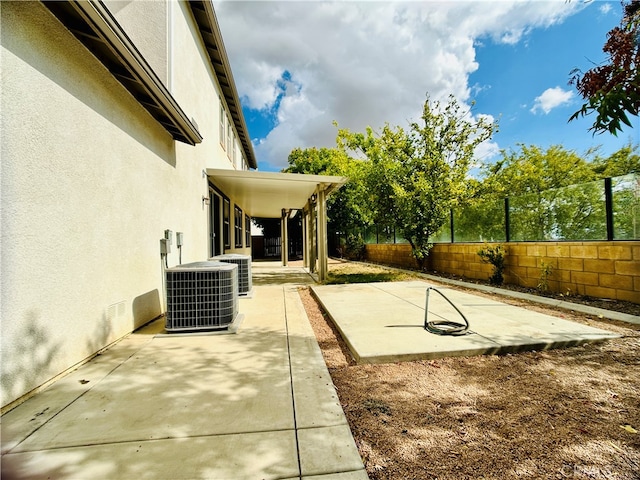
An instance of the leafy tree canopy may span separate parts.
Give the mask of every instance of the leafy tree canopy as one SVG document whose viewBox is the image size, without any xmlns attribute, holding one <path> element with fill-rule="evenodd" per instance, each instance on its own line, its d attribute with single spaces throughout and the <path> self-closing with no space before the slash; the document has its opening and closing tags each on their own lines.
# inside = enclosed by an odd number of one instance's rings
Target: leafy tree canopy
<svg viewBox="0 0 640 480">
<path fill-rule="evenodd" d="M 520 145 L 518 151 L 502 151 L 502 158 L 494 164 L 483 167 L 484 177 L 480 184 L 477 201 L 468 203 L 466 214 L 457 223 L 458 237 L 473 238 L 475 233 L 487 238 L 499 236 L 498 226 L 505 224 L 499 203 L 493 208 L 487 200 L 492 197 L 500 201 L 505 197 L 510 197 L 510 235 L 512 240 L 548 240 L 554 238 L 580 240 L 605 238 L 607 234 L 603 195 L 603 182 L 593 182 L 602 178 L 626 175 L 640 170 L 640 158 L 637 153 L 637 147 L 627 146 L 607 157 L 596 156 L 597 151 L 588 152 L 586 159 L 557 145 L 545 149 L 535 146 Z M 623 223 L 626 213 L 618 212 L 618 223 Z M 616 199 L 620 200 L 622 193 L 618 192 Z"/>
<path fill-rule="evenodd" d="M 419 267 L 422 268 L 431 246 L 430 238 L 447 220 L 450 208 L 466 197 L 468 193 L 467 176 L 476 146 L 491 137 L 497 126 L 485 118 L 473 119 L 468 112 L 464 112 L 452 96 L 445 105 L 427 99 L 424 104 L 421 122 L 411 123 L 406 131 L 402 128 L 385 125 L 379 134 L 369 127 L 364 133 L 353 133 L 344 129 L 338 131 L 338 146 L 344 151 L 357 152 L 358 156 L 364 157 L 363 182 L 369 216 L 378 226 L 395 225 L 411 246 Z"/>
<path fill-rule="evenodd" d="M 315 148 L 295 149 L 290 153 L 288 160 L 289 166 L 283 171 L 289 173 L 304 173 L 308 174 L 344 176 L 348 179 L 347 183 L 329 197 L 327 203 L 328 228 L 332 231 L 343 231 L 362 227 L 368 224 L 366 213 L 363 207 L 362 192 L 363 186 L 361 180 L 362 163 L 349 157 L 341 149 Z"/>
<path fill-rule="evenodd" d="M 626 175 L 632 173 L 640 173 L 640 155 L 638 152 L 638 146 L 633 146 L 630 144 L 623 147 L 608 157 L 604 158 L 597 157 L 592 163 L 591 167 L 599 178 L 613 177 Z"/>
<path fill-rule="evenodd" d="M 482 183 L 482 194 L 496 196 L 501 198 L 530 193 L 539 193 L 546 190 L 594 180 L 596 176 L 588 162 L 573 151 L 569 151 L 558 145 L 552 146 L 545 150 L 535 145 L 521 145 L 519 151 L 502 151 L 502 158 L 494 164 L 483 167 L 484 179 Z"/>
<path fill-rule="evenodd" d="M 620 25 L 609 32 L 603 50 L 608 56 L 608 62 L 593 68 L 582 74 L 579 69 L 574 69 L 569 83 L 575 85 L 577 90 L 587 102 L 568 119 L 571 121 L 579 117 L 597 113 L 593 126 L 588 130 L 598 133 L 608 132 L 615 135 L 622 130 L 622 124 L 632 126 L 627 114 L 637 116 L 640 110 L 640 0 L 632 0 L 624 5 L 624 13 Z"/>
<path fill-rule="evenodd" d="M 501 198 L 540 192 L 561 187 L 588 182 L 598 179 L 640 172 L 640 157 L 637 146 L 628 145 L 606 157 L 595 155 L 591 160 L 559 145 L 551 146 L 545 150 L 537 146 L 520 144 L 519 150 L 501 151 L 502 158 L 493 164 L 482 166 L 483 178 L 478 187 L 479 197 L 492 196 Z"/>
</svg>

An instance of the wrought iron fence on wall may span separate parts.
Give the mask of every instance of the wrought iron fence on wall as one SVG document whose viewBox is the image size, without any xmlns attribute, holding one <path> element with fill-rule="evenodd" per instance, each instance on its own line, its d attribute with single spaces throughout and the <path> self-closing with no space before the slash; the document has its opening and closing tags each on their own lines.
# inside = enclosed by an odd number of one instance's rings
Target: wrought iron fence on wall
<svg viewBox="0 0 640 480">
<path fill-rule="evenodd" d="M 575 241 L 598 240 L 640 240 L 640 174 L 632 174 L 509 198 L 480 200 L 451 211 L 449 221 L 431 238 L 434 243 L 469 242 Z M 374 226 L 358 232 L 366 243 L 406 243 L 400 230 L 393 226 Z"/>
</svg>

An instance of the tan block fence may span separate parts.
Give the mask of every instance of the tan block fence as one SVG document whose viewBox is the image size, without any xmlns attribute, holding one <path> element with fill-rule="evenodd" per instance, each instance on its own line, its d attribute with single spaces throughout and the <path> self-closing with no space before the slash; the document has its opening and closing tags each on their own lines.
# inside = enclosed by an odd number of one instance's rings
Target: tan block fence
<svg viewBox="0 0 640 480">
<path fill-rule="evenodd" d="M 503 244 L 507 250 L 504 275 L 505 283 L 537 288 L 543 278 L 543 265 L 551 265 L 551 273 L 545 278 L 549 290 L 567 295 L 577 294 L 640 303 L 640 241 L 593 241 L 589 242 L 511 242 Z M 492 266 L 481 262 L 477 252 L 484 247 L 498 244 L 466 243 L 437 243 L 431 250 L 426 266 L 429 271 L 442 272 L 472 279 L 488 279 L 492 271 Z M 406 268 L 415 268 L 416 264 L 408 244 L 366 244 L 366 259 L 370 262 Z"/>
</svg>

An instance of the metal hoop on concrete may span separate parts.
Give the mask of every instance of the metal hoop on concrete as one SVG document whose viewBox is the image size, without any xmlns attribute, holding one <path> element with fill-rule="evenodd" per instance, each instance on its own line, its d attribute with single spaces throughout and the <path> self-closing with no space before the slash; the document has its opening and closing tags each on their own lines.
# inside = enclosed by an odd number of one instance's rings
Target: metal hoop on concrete
<svg viewBox="0 0 640 480">
<path fill-rule="evenodd" d="M 431 333 L 439 335 L 449 335 L 453 336 L 464 335 L 469 331 L 469 322 L 462 312 L 456 307 L 451 300 L 444 295 L 441 291 L 434 287 L 428 287 L 426 291 L 426 298 L 424 324 L 424 328 Z M 460 323 L 448 320 L 435 320 L 429 321 L 429 299 L 431 290 L 437 293 L 443 298 L 455 309 L 464 321 L 464 323 Z"/>
</svg>

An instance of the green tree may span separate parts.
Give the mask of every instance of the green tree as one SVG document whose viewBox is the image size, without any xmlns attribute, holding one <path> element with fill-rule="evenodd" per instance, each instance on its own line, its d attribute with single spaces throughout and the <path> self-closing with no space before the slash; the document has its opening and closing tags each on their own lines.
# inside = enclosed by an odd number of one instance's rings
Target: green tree
<svg viewBox="0 0 640 480">
<path fill-rule="evenodd" d="M 636 240 L 640 239 L 640 173 L 633 173 L 628 175 L 613 177 L 612 182 L 613 210 L 614 223 L 613 227 L 615 240 Z"/>
<path fill-rule="evenodd" d="M 424 104 L 421 121 L 411 123 L 407 131 L 400 127 L 384 126 L 378 135 L 369 127 L 365 133 L 353 133 L 347 130 L 339 130 L 338 145 L 345 150 L 350 150 L 365 158 L 364 181 L 366 200 L 370 218 L 379 226 L 395 226 L 405 240 L 410 244 L 419 268 L 423 268 L 431 246 L 431 238 L 449 218 L 449 210 L 468 195 L 467 175 L 477 146 L 491 137 L 497 126 L 485 118 L 474 119 L 451 96 L 445 105 L 427 99 Z"/>
<path fill-rule="evenodd" d="M 608 56 L 608 61 L 602 65 L 597 66 L 582 74 L 579 69 L 574 69 L 569 83 L 575 85 L 579 93 L 587 102 L 568 119 L 571 121 L 579 117 L 596 113 L 596 118 L 590 130 L 596 133 L 608 132 L 615 135 L 622 130 L 622 123 L 632 126 L 627 114 L 637 116 L 640 109 L 640 0 L 633 0 L 623 5 L 624 11 L 620 25 L 609 32 L 603 50 Z"/>
<path fill-rule="evenodd" d="M 537 146 L 520 144 L 518 150 L 501 151 L 502 158 L 490 165 L 483 166 L 483 178 L 481 194 L 498 196 L 502 198 L 513 195 L 519 195 L 533 193 L 539 193 L 546 190 L 594 180 L 596 176 L 588 162 L 576 153 L 558 145 L 551 146 L 545 150 Z"/>
<path fill-rule="evenodd" d="M 368 224 L 366 212 L 362 205 L 362 163 L 349 157 L 342 149 L 317 148 L 302 149 L 295 148 L 288 157 L 289 166 L 283 172 L 290 173 L 299 173 L 321 175 L 331 175 L 342 176 L 348 179 L 347 183 L 329 197 L 327 203 L 328 230 L 332 232 L 344 232 L 354 230 L 360 230 Z"/>
<path fill-rule="evenodd" d="M 502 242 L 506 240 L 505 220 L 505 208 L 504 199 L 494 195 L 488 195 L 480 197 L 477 194 L 470 197 L 464 204 L 454 209 L 454 240 L 457 242 Z"/>
<path fill-rule="evenodd" d="M 557 238 L 568 239 L 577 239 L 600 238 L 606 230 L 601 185 L 592 182 L 598 177 L 589 162 L 579 155 L 560 146 L 552 146 L 545 150 L 533 145 L 520 145 L 520 151 L 503 151 L 501 159 L 494 164 L 484 167 L 484 177 L 480 191 L 484 202 L 489 198 L 502 199 L 509 196 L 510 208 L 510 231 L 512 240 L 548 240 Z"/>
<path fill-rule="evenodd" d="M 614 177 L 626 175 L 632 173 L 640 173 L 640 156 L 638 153 L 638 146 L 633 146 L 632 144 L 628 144 L 607 157 L 596 157 L 590 165 L 598 178 Z"/>
<path fill-rule="evenodd" d="M 638 145 L 634 146 L 629 144 L 607 157 L 597 157 L 592 163 L 592 167 L 598 178 L 612 177 L 613 223 L 613 232 L 615 240 L 631 240 L 640 238 L 640 156 L 638 152 Z"/>
<path fill-rule="evenodd" d="M 606 227 L 604 189 L 604 178 L 613 177 L 614 221 L 616 238 L 629 239 L 637 232 L 637 191 L 633 180 L 622 176 L 640 171 L 640 158 L 637 147 L 630 144 L 606 157 L 599 156 L 596 150 L 589 151 L 582 157 L 559 146 L 553 146 L 545 150 L 535 146 L 520 145 L 517 151 L 502 151 L 502 158 L 494 164 L 484 166 L 482 180 L 476 184 L 475 193 L 462 208 L 456 209 L 454 216 L 456 241 L 503 241 L 505 236 L 504 198 L 509 197 L 511 240 L 549 240 L 554 239 L 577 240 L 606 238 Z"/>
</svg>

